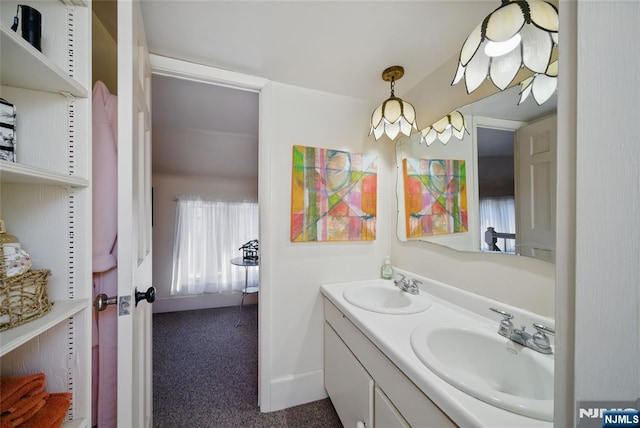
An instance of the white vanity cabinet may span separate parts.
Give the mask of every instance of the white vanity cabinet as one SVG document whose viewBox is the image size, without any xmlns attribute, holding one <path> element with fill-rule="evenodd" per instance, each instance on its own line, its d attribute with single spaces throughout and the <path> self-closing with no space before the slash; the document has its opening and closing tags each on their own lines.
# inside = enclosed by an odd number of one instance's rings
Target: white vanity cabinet
<svg viewBox="0 0 640 428">
<path fill-rule="evenodd" d="M 367 428 L 426 427 L 455 427 L 456 425 L 401 371 L 332 303 L 324 297 L 325 331 L 325 382 L 327 391 L 345 428 L 356 427 L 350 415 L 362 413 L 359 406 L 366 407 L 360 404 L 370 399 L 367 410 L 372 415 L 372 423 L 366 424 Z M 372 380 L 368 388 L 359 388 L 351 393 L 358 396 L 345 399 L 343 394 L 339 393 L 353 386 L 357 369 L 366 372 L 368 378 Z M 343 367 L 344 373 L 337 372 L 336 367 Z"/>
<path fill-rule="evenodd" d="M 91 388 L 91 255 L 92 251 L 91 186 L 91 7 L 89 0 L 31 1 L 27 4 L 42 14 L 42 53 L 37 50 L 10 28 L 19 2 L 2 0 L 0 7 L 0 96 L 16 106 L 16 163 L 0 161 L 0 217 L 5 221 L 7 231 L 20 239 L 23 248 L 31 255 L 34 268 L 51 270 L 48 286 L 49 297 L 54 303 L 51 312 L 42 317 L 0 333 L 0 376 L 17 376 L 44 371 L 46 378 L 46 389 L 51 392 L 72 392 L 72 400 L 66 427 L 90 427 Z"/>
</svg>

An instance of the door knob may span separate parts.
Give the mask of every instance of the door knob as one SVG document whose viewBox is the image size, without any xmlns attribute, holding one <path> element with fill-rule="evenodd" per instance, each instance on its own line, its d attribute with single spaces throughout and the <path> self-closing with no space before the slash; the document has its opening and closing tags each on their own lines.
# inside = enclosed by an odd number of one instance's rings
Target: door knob
<svg viewBox="0 0 640 428">
<path fill-rule="evenodd" d="M 135 290 L 135 303 L 136 307 L 141 300 L 145 300 L 146 299 L 149 303 L 153 303 L 155 300 L 156 295 L 156 291 L 155 287 L 152 286 L 148 288 L 146 292 L 141 292 L 137 291 L 137 287 Z"/>
<path fill-rule="evenodd" d="M 93 305 L 96 309 L 98 311 L 104 311 L 108 306 L 109 305 L 113 305 L 117 303 L 117 296 L 111 297 L 109 297 L 105 294 L 99 294 L 94 300 Z"/>
</svg>

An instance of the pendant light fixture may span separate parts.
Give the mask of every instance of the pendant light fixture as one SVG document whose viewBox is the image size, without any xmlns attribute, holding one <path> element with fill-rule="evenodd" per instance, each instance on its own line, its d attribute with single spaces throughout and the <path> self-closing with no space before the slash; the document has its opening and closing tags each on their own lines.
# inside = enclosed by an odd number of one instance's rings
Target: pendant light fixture
<svg viewBox="0 0 640 428">
<path fill-rule="evenodd" d="M 531 93 L 537 105 L 541 105 L 549 99 L 557 89 L 558 63 L 557 59 L 550 64 L 545 73 L 536 73 L 528 78 L 520 82 L 520 98 L 518 105 L 525 101 Z"/>
<path fill-rule="evenodd" d="M 465 131 L 469 134 L 464 116 L 457 110 L 455 110 L 432 125 L 422 130 L 420 143 L 425 143 L 429 147 L 436 139 L 440 140 L 443 144 L 447 144 L 451 137 L 453 136 L 461 140 L 464 138 Z"/>
<path fill-rule="evenodd" d="M 395 96 L 394 92 L 395 82 L 404 76 L 404 68 L 400 66 L 393 66 L 384 70 L 381 77 L 385 81 L 390 82 L 391 92 L 390 97 L 374 110 L 371 119 L 371 126 L 369 135 L 373 134 L 376 141 L 385 133 L 389 139 L 393 140 L 401 133 L 409 137 L 414 129 L 416 132 L 418 129 L 415 119 L 416 115 L 413 105 Z"/>
<path fill-rule="evenodd" d="M 464 79 L 467 92 L 470 93 L 477 89 L 487 77 L 501 90 L 506 89 L 513 80 L 520 68 L 525 67 L 536 73 L 545 73 L 550 63 L 553 48 L 558 42 L 558 12 L 555 6 L 543 0 L 502 0 L 502 4 L 482 21 L 467 38 L 460 52 L 458 67 L 452 86 Z"/>
</svg>

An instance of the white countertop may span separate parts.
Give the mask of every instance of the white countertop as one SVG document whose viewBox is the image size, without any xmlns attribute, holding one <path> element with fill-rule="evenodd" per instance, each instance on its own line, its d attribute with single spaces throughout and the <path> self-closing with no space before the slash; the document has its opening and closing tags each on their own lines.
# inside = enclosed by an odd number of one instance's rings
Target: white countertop
<svg viewBox="0 0 640 428">
<path fill-rule="evenodd" d="M 553 321 L 453 287 L 405 272 L 400 272 L 411 278 L 418 278 L 424 283 L 420 287 L 422 293 L 426 293 L 433 301 L 432 306 L 424 312 L 408 315 L 382 314 L 361 309 L 347 302 L 343 296 L 343 291 L 348 287 L 365 282 L 384 281 L 379 279 L 362 281 L 327 284 L 321 285 L 321 292 L 329 300 L 381 350 L 399 369 L 458 425 L 464 427 L 552 427 L 553 423 L 519 415 L 488 404 L 457 389 L 442 379 L 423 364 L 414 353 L 410 343 L 410 336 L 415 327 L 426 322 L 443 322 L 443 327 L 452 316 L 473 323 L 473 327 L 485 329 L 497 333 L 499 317 L 490 318 L 489 307 L 497 307 L 512 313 L 521 319 L 531 320 L 553 327 Z M 485 317 L 474 311 L 474 309 L 487 312 Z M 553 354 L 545 357 L 553 360 Z"/>
</svg>

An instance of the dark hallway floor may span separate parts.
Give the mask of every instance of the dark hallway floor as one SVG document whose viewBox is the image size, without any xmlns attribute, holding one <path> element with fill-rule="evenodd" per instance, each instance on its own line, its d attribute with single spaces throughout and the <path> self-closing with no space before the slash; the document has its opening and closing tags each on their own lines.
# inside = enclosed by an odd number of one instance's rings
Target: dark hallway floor
<svg viewBox="0 0 640 428">
<path fill-rule="evenodd" d="M 260 413 L 257 403 L 257 366 L 258 360 L 257 305 L 243 306 L 241 325 L 235 327 L 238 317 L 238 307 L 230 307 L 180 312 L 153 314 L 153 409 L 154 427 L 162 428 L 175 427 L 267 427 L 326 428 L 342 426 L 329 399 L 322 400 L 271 413 Z"/>
</svg>

